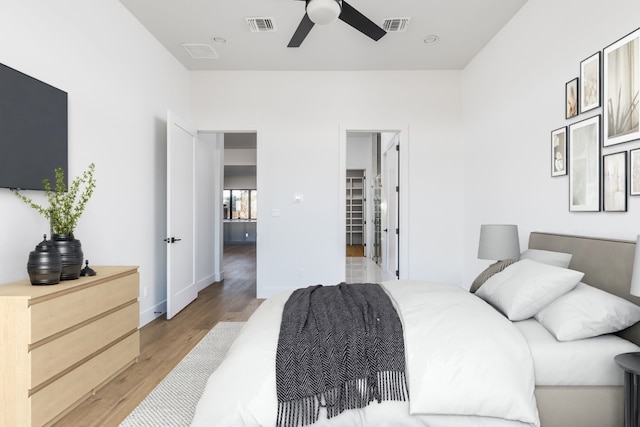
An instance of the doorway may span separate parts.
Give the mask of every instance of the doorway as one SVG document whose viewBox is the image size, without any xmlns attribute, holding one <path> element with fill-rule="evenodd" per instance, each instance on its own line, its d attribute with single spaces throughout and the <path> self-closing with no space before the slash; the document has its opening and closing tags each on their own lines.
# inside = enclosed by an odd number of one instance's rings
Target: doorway
<svg viewBox="0 0 640 427">
<path fill-rule="evenodd" d="M 225 279 L 224 263 L 225 243 L 255 244 L 257 237 L 257 218 L 258 214 L 257 187 L 257 133 L 253 131 L 232 132 L 216 131 L 198 131 L 198 147 L 196 159 L 197 254 L 195 262 L 198 281 L 198 291 L 202 290 L 211 284 Z M 235 200 L 237 209 L 231 213 L 231 203 L 227 202 L 227 206 L 223 206 L 223 199 L 227 188 L 234 188 L 233 197 L 229 192 L 229 197 Z M 231 227 L 227 225 L 227 218 L 239 220 Z M 254 264 L 257 248 L 253 248 L 251 257 Z M 248 224 L 241 223 L 244 218 Z"/>
<path fill-rule="evenodd" d="M 399 184 L 399 167 L 397 147 L 399 143 L 399 131 L 346 131 L 345 185 L 346 269 L 346 280 L 351 283 L 362 281 L 376 281 L 396 279 L 399 275 Z"/>
<path fill-rule="evenodd" d="M 257 134 L 253 132 L 237 132 L 233 133 L 224 133 L 223 138 L 224 167 L 222 191 L 223 251 L 223 257 L 233 253 L 235 257 L 245 257 L 242 262 L 251 266 L 254 271 L 256 266 L 257 223 L 259 215 L 258 206 L 257 175 Z"/>
</svg>

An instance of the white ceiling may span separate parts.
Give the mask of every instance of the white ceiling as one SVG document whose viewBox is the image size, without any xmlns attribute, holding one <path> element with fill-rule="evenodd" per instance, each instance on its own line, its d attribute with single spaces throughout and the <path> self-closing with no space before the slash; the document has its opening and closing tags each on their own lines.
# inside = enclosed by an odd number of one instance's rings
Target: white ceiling
<svg viewBox="0 0 640 427">
<path fill-rule="evenodd" d="M 188 70 L 396 70 L 463 69 L 486 44 L 517 12 L 527 0 L 348 0 L 349 4 L 380 26 L 385 18 L 411 18 L 406 32 L 387 33 L 377 43 L 341 21 L 325 26 L 315 25 L 299 48 L 286 48 L 304 13 L 305 1 L 285 0 L 119 0 Z M 210 44 L 218 55 L 219 59 L 193 59 L 183 47 L 184 43 Z M 276 32 L 256 33 L 250 31 L 245 21 L 249 17 L 268 17 L 274 20 Z M 422 41 L 429 35 L 438 35 L 439 42 L 430 46 Z M 228 41 L 221 45 L 212 40 L 215 36 L 224 38 Z"/>
</svg>

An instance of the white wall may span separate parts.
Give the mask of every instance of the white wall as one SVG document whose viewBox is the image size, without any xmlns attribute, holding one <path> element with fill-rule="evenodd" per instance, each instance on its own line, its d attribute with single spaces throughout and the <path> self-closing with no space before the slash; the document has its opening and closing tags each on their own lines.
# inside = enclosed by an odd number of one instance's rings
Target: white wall
<svg viewBox="0 0 640 427">
<path fill-rule="evenodd" d="M 373 157 L 373 145 L 375 142 L 375 133 L 361 134 L 351 134 L 353 133 L 347 135 L 347 158 L 346 163 L 347 169 L 358 170 L 363 170 L 367 171 L 367 178 L 372 178 L 370 175 L 371 173 Z"/>
<path fill-rule="evenodd" d="M 69 110 L 69 177 L 77 176 L 92 162 L 96 163 L 97 188 L 75 232 L 76 237 L 81 240 L 85 256 L 92 265 L 136 265 L 140 267 L 142 324 L 148 322 L 166 299 L 166 245 L 163 241 L 166 227 L 166 172 L 166 110 L 171 109 L 187 119 L 189 74 L 116 0 L 57 0 L 23 0 L 6 2 L 0 14 L 0 62 L 68 92 Z M 7 244 L 0 245 L 0 283 L 27 279 L 26 264 L 29 253 L 49 230 L 47 222 L 5 189 L 0 189 L 0 233 Z M 30 196 L 42 201 L 42 193 L 28 192 Z"/>
<path fill-rule="evenodd" d="M 570 120 L 564 120 L 564 83 L 578 76 L 580 62 L 640 26 L 640 3 L 636 0 L 529 0 L 513 19 L 494 38 L 463 72 L 464 135 L 464 286 L 468 287 L 474 278 L 489 262 L 476 260 L 480 224 L 486 223 L 516 223 L 519 227 L 521 248 L 525 249 L 530 231 L 545 231 L 584 235 L 591 235 L 634 240 L 640 231 L 640 197 L 630 197 L 627 213 L 581 213 L 568 211 L 568 176 L 550 178 L 550 131 L 589 117 L 602 110 L 582 114 Z M 638 142 L 608 147 L 604 152 L 616 152 L 638 147 Z"/>
<path fill-rule="evenodd" d="M 408 195 L 408 234 L 410 277 L 455 282 L 461 281 L 462 208 L 461 117 L 460 71 L 407 71 L 403 72 L 192 72 L 190 94 L 193 125 L 200 130 L 241 131 L 257 131 L 257 189 L 260 194 L 257 257 L 258 296 L 268 296 L 280 290 L 320 283 L 331 284 L 344 280 L 344 213 L 339 207 L 344 195 L 340 191 L 340 167 L 341 161 L 340 130 L 408 129 L 406 145 L 411 154 L 406 171 L 415 191 Z M 296 192 L 304 195 L 304 203 L 293 203 Z M 247 94 L 259 101 L 247 103 Z M 279 211 L 280 216 L 272 216 L 273 210 Z"/>
<path fill-rule="evenodd" d="M 198 290 L 202 290 L 214 282 L 222 279 L 221 265 L 219 261 L 220 253 L 219 239 L 222 234 L 221 227 L 222 215 L 221 202 L 222 196 L 220 188 L 223 172 L 218 165 L 222 163 L 224 157 L 223 152 L 223 135 L 215 133 L 199 133 L 196 145 L 196 169 L 198 178 L 196 182 L 196 262 L 195 271 Z"/>
</svg>

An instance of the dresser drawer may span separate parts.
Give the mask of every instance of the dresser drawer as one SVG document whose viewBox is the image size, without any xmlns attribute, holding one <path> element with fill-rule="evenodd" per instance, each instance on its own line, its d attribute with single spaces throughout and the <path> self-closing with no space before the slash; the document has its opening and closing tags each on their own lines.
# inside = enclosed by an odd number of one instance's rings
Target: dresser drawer
<svg viewBox="0 0 640 427">
<path fill-rule="evenodd" d="M 42 345 L 38 346 L 30 351 L 32 372 L 31 377 L 30 389 L 34 388 L 64 371 L 130 332 L 137 329 L 139 320 L 139 305 L 137 301 L 82 327 L 74 330 Z"/>
<path fill-rule="evenodd" d="M 130 363 L 136 360 L 139 353 L 139 331 L 136 332 L 68 373 L 35 393 L 29 398 L 32 411 L 31 426 L 41 426 L 49 422 L 91 392 L 103 384 Z"/>
<path fill-rule="evenodd" d="M 30 343 L 34 343 L 74 326 L 137 298 L 139 289 L 138 272 L 106 282 L 100 283 L 66 294 L 62 297 L 56 297 L 36 303 L 30 307 L 32 323 Z"/>
</svg>

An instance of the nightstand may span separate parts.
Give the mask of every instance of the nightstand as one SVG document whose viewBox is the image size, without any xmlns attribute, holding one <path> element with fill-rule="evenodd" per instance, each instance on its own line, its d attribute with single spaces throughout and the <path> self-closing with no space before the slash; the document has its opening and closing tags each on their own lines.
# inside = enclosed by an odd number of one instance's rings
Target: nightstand
<svg viewBox="0 0 640 427">
<path fill-rule="evenodd" d="M 614 360 L 624 371 L 624 384 L 625 406 L 625 427 L 640 427 L 639 399 L 640 397 L 640 352 L 634 352 L 630 353 L 626 353 L 615 356 Z"/>
</svg>

